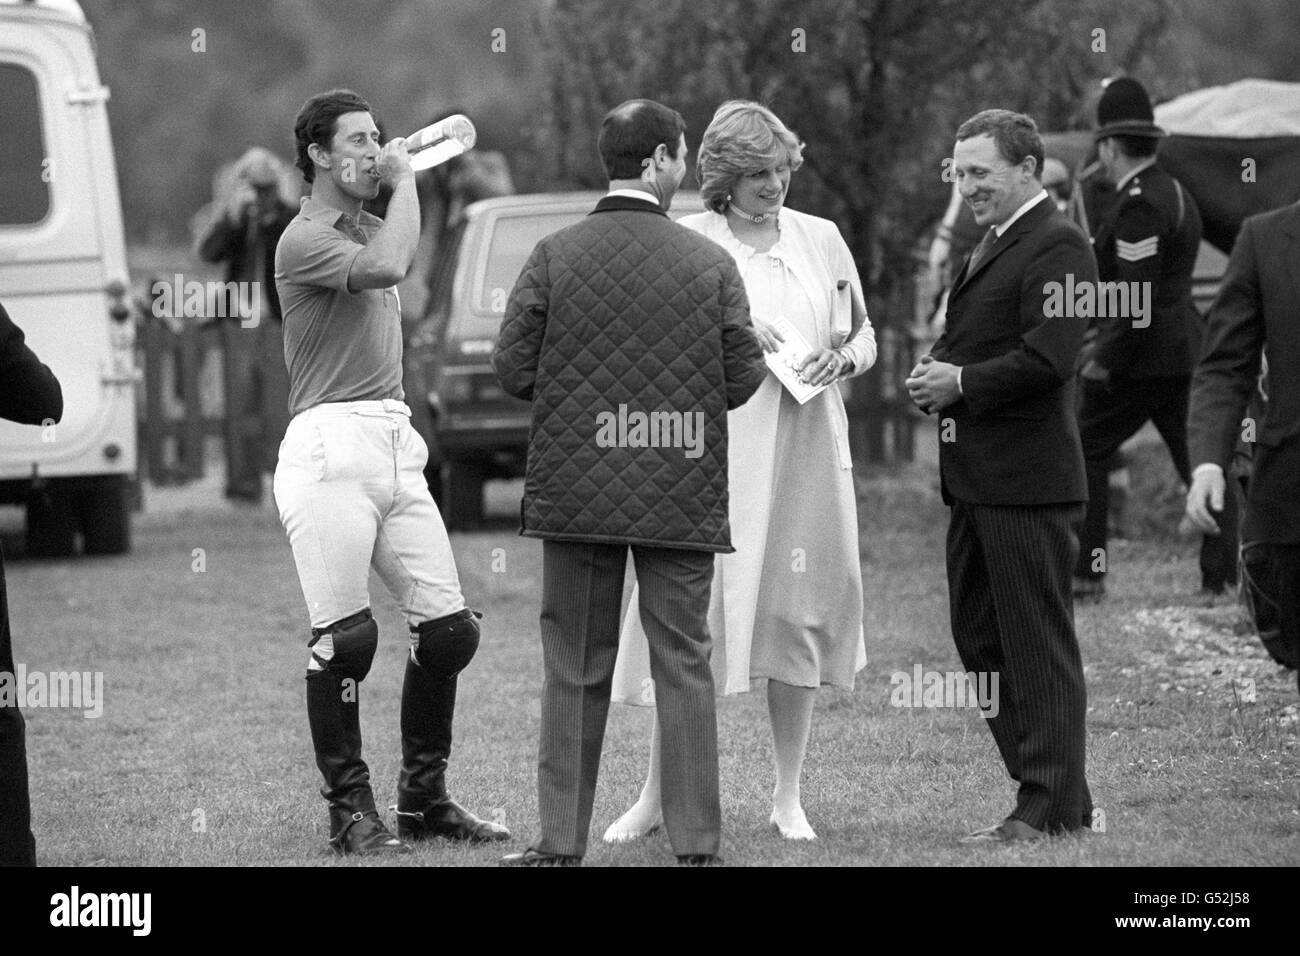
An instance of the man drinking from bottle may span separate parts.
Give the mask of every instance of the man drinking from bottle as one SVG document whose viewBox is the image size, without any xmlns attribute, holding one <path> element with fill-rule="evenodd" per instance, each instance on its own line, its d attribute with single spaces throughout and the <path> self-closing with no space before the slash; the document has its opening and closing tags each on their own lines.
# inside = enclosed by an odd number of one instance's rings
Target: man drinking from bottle
<svg viewBox="0 0 1300 956">
<path fill-rule="evenodd" d="M 465 606 L 447 533 L 423 476 L 428 448 L 411 426 L 403 392 L 400 305 L 395 287 L 411 267 L 419 232 L 419 211 L 410 159 L 401 138 L 382 146 L 368 103 L 349 90 L 333 90 L 308 99 L 295 120 L 296 163 L 312 191 L 277 245 L 275 277 L 282 308 L 292 418 L 280 450 L 274 485 L 276 503 L 291 544 L 311 623 L 306 683 L 308 719 L 329 810 L 331 848 L 340 854 L 403 853 L 411 841 L 436 836 L 479 841 L 508 839 L 508 831 L 461 808 L 448 794 L 445 783 L 458 674 L 472 659 L 479 643 L 479 615 Z M 366 584 L 373 566 L 405 614 L 411 637 L 401 704 L 402 761 L 397 798 L 398 837 L 380 821 L 360 745 L 359 686 L 369 671 L 379 641 Z M 384 221 L 362 211 L 362 203 L 378 194 L 381 182 L 393 188 Z"/>
</svg>

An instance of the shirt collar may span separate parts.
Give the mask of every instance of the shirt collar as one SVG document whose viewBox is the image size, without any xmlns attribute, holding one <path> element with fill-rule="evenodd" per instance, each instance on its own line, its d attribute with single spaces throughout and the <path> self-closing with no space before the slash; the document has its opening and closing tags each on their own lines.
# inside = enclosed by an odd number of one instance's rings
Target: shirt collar
<svg viewBox="0 0 1300 956">
<path fill-rule="evenodd" d="M 1120 180 L 1116 183 L 1116 192 L 1122 191 L 1133 178 L 1156 163 L 1156 156 L 1151 156 L 1133 169 Z"/>
<path fill-rule="evenodd" d="M 659 200 L 650 193 L 640 190 L 628 188 L 629 189 L 617 189 L 611 190 L 607 193 L 605 198 L 615 197 L 628 198 L 638 198 L 649 202 L 657 206 L 659 205 Z"/>
<path fill-rule="evenodd" d="M 302 198 L 299 213 L 303 218 L 311 221 L 318 220 L 326 222 L 331 226 L 336 226 L 340 218 L 348 218 L 345 213 L 319 199 L 311 195 Z M 363 209 L 360 213 L 358 223 L 364 227 L 377 228 L 383 225 L 383 220 L 367 212 Z"/>
<path fill-rule="evenodd" d="M 994 227 L 996 235 L 999 238 L 1020 218 L 1041 201 L 1046 200 L 1048 195 L 1046 189 L 1041 189 L 1038 193 L 1022 204 L 1010 218 L 1000 225 Z"/>
</svg>

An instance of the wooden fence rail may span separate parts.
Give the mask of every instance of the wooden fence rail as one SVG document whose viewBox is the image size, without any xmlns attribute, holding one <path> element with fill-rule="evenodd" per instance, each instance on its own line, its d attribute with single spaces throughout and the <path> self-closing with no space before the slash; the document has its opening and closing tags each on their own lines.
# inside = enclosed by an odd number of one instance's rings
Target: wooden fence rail
<svg viewBox="0 0 1300 956">
<path fill-rule="evenodd" d="M 139 312 L 137 346 L 144 371 L 144 401 L 138 404 L 138 434 L 141 453 L 141 475 L 156 484 L 181 484 L 202 478 L 205 472 L 204 439 L 222 435 L 224 400 L 221 390 L 221 342 L 218 325 L 191 318 L 158 315 L 152 298 L 146 296 Z"/>
</svg>

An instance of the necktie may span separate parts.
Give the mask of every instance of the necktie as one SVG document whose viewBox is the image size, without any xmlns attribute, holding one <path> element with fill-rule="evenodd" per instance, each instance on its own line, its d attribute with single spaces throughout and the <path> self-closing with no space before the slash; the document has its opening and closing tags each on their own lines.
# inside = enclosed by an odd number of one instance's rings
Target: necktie
<svg viewBox="0 0 1300 956">
<path fill-rule="evenodd" d="M 987 256 L 997 238 L 995 227 L 990 227 L 972 254 L 967 269 L 967 276 L 972 275 Z"/>
</svg>

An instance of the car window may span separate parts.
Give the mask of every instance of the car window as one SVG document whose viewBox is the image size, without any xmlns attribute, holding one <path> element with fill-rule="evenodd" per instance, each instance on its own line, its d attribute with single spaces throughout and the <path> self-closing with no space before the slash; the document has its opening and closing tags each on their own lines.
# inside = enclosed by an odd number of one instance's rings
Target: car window
<svg viewBox="0 0 1300 956">
<path fill-rule="evenodd" d="M 12 64 L 0 64 L 0 190 L 0 225 L 21 225 L 37 223 L 46 217 L 50 208 L 49 187 L 50 170 L 46 161 L 41 132 L 41 113 L 35 76 L 28 69 Z"/>
<path fill-rule="evenodd" d="M 594 197 L 575 208 L 544 211 L 518 209 L 502 212 L 492 224 L 485 256 L 478 259 L 486 262 L 474 288 L 468 292 L 469 308 L 456 308 L 451 318 L 450 335 L 457 338 L 484 338 L 496 335 L 509 296 L 530 253 L 542 238 L 579 220 L 589 212 L 595 201 Z M 680 193 L 674 202 L 671 215 L 675 218 L 701 211 L 703 207 L 697 193 Z M 453 295 L 459 300 L 463 293 L 457 289 Z M 469 251 L 462 246 L 461 254 Z"/>
<path fill-rule="evenodd" d="M 530 253 L 542 238 L 582 218 L 588 210 L 570 211 L 502 216 L 498 218 L 492 231 L 487 256 L 487 265 L 481 285 L 474 291 L 473 311 L 500 315 L 504 313 L 505 301 L 516 282 Z"/>
<path fill-rule="evenodd" d="M 465 233 L 465 222 L 462 220 L 445 234 L 441 247 L 436 254 L 436 260 L 430 282 L 430 298 L 425 311 L 426 318 L 433 315 L 445 315 L 450 307 L 454 276 Z"/>
</svg>

